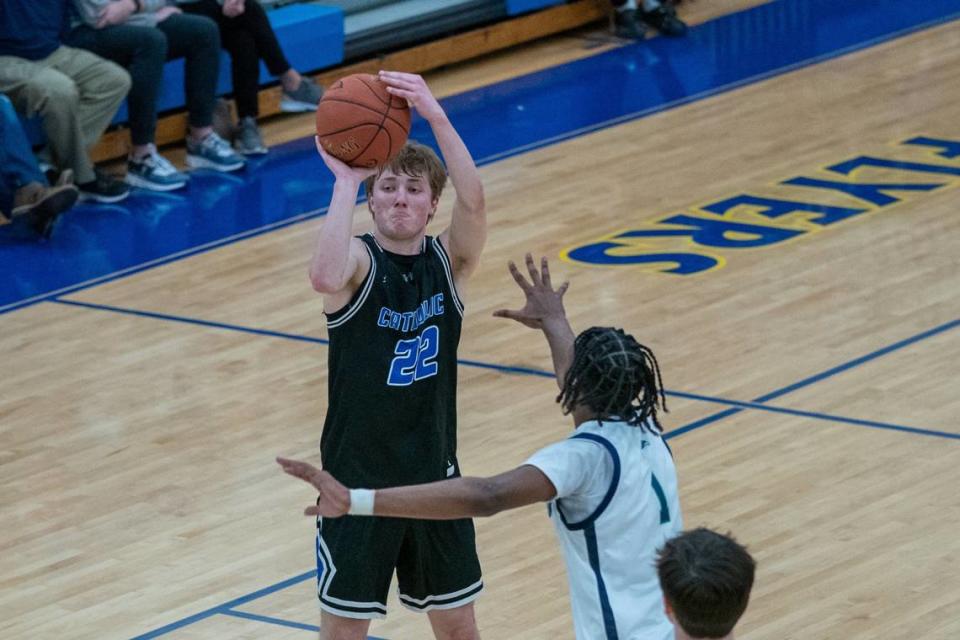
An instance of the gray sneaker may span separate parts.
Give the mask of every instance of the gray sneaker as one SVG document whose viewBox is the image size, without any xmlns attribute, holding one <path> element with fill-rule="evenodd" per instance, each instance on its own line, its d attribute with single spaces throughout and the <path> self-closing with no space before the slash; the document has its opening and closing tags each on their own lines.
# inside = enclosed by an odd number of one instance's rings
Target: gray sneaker
<svg viewBox="0 0 960 640">
<path fill-rule="evenodd" d="M 130 185 L 154 191 L 168 191 L 185 187 L 189 178 L 185 173 L 180 172 L 165 158 L 159 155 L 155 146 L 151 144 L 149 154 L 140 159 L 128 158 L 127 173 L 125 180 Z"/>
<path fill-rule="evenodd" d="M 187 164 L 194 168 L 209 168 L 220 171 L 232 171 L 242 168 L 246 162 L 242 156 L 234 152 L 226 141 L 214 132 L 210 132 L 202 141 L 196 141 L 188 135 L 187 142 Z"/>
<path fill-rule="evenodd" d="M 304 112 L 316 110 L 318 104 L 323 94 L 322 88 L 313 81 L 304 75 L 298 88 L 291 92 L 283 91 L 280 105 L 281 111 L 288 112 Z"/>
<path fill-rule="evenodd" d="M 264 144 L 256 122 L 255 118 L 251 117 L 245 117 L 241 119 L 236 132 L 234 144 L 234 149 L 240 153 L 246 155 L 259 155 L 266 154 L 268 151 Z"/>
</svg>

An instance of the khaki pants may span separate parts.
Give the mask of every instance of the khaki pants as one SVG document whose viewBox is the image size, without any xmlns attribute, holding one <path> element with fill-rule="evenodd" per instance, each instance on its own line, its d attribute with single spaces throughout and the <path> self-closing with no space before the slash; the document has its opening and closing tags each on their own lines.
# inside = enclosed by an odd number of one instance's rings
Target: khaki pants
<svg viewBox="0 0 960 640">
<path fill-rule="evenodd" d="M 57 167 L 73 169 L 77 183 L 81 184 L 96 179 L 88 150 L 99 138 L 112 119 L 130 87 L 130 77 L 122 67 L 85 51 L 61 46 L 44 60 L 32 61 L 16 57 L 0 56 L 0 93 L 6 93 L 19 111 L 31 117 L 39 114 L 42 119 L 52 161 Z"/>
</svg>

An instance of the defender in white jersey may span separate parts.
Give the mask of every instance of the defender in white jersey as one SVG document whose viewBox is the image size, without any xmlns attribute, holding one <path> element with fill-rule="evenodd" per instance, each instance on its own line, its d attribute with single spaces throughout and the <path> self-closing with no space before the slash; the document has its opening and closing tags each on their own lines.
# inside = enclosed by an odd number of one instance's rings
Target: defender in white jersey
<svg viewBox="0 0 960 640">
<path fill-rule="evenodd" d="M 538 502 L 549 502 L 548 510 L 555 523 L 568 571 L 576 635 L 579 640 L 674 640 L 673 626 L 666 616 L 655 565 L 657 549 L 682 528 L 675 467 L 657 418 L 657 410 L 665 405 L 658 366 L 652 352 L 620 329 L 593 327 L 575 338 L 561 302 L 568 283 L 554 290 L 545 257 L 538 271 L 530 254 L 526 254 L 529 282 L 511 261 L 509 270 L 527 298 L 523 309 L 496 311 L 495 315 L 516 320 L 529 327 L 541 329 L 548 340 L 561 393 L 556 400 L 574 420 L 575 430 L 569 438 L 536 452 L 523 466 L 491 478 L 462 477 L 433 483 L 383 489 L 347 489 L 329 474 L 301 461 L 277 459 L 287 473 L 312 483 L 320 492 L 316 505 L 306 509 L 307 514 L 330 518 L 348 515 L 445 519 L 484 516 Z"/>
<path fill-rule="evenodd" d="M 590 420 L 579 425 L 570 438 L 540 450 L 525 462 L 544 473 L 557 490 L 557 497 L 548 507 L 566 562 L 577 638 L 674 640 L 673 626 L 665 615 L 662 594 L 655 569 L 656 551 L 669 539 L 681 530 L 681 522 L 676 473 L 670 452 L 655 426 L 648 422 L 639 426 L 622 421 Z"/>
</svg>

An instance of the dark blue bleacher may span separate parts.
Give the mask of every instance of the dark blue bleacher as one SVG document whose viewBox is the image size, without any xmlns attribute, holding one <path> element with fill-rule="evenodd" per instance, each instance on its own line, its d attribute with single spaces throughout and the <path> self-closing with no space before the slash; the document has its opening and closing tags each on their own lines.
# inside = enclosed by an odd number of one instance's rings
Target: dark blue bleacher
<svg viewBox="0 0 960 640">
<path fill-rule="evenodd" d="M 542 9 L 551 6 L 562 4 L 567 0 L 506 0 L 506 6 L 507 14 L 511 16 L 517 15 L 539 9 Z"/>
</svg>

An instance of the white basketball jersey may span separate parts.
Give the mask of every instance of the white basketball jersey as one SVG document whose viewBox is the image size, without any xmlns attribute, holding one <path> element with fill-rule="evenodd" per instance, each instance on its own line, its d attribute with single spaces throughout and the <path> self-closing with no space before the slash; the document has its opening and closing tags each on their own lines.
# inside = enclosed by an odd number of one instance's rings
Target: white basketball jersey
<svg viewBox="0 0 960 640">
<path fill-rule="evenodd" d="M 560 497 L 549 504 L 549 515 L 554 522 L 567 567 L 577 640 L 674 640 L 674 629 L 664 613 L 662 595 L 655 567 L 656 552 L 670 538 L 680 532 L 682 525 L 675 467 L 668 447 L 658 433 L 623 422 L 591 421 L 580 425 L 569 440 L 586 440 L 595 444 L 594 459 L 598 467 L 612 465 L 612 473 L 595 474 L 594 478 L 608 486 L 583 488 L 598 499 L 589 515 L 565 512 L 564 505 L 583 504 L 582 495 L 564 495 L 557 480 L 551 477 Z M 555 463 L 563 457 L 550 456 L 549 447 L 527 461 L 545 472 L 548 477 L 562 472 Z M 576 442 L 577 449 L 583 450 L 583 442 Z M 552 470 L 547 459 L 555 461 Z M 553 446 L 560 449 L 564 442 Z"/>
</svg>

